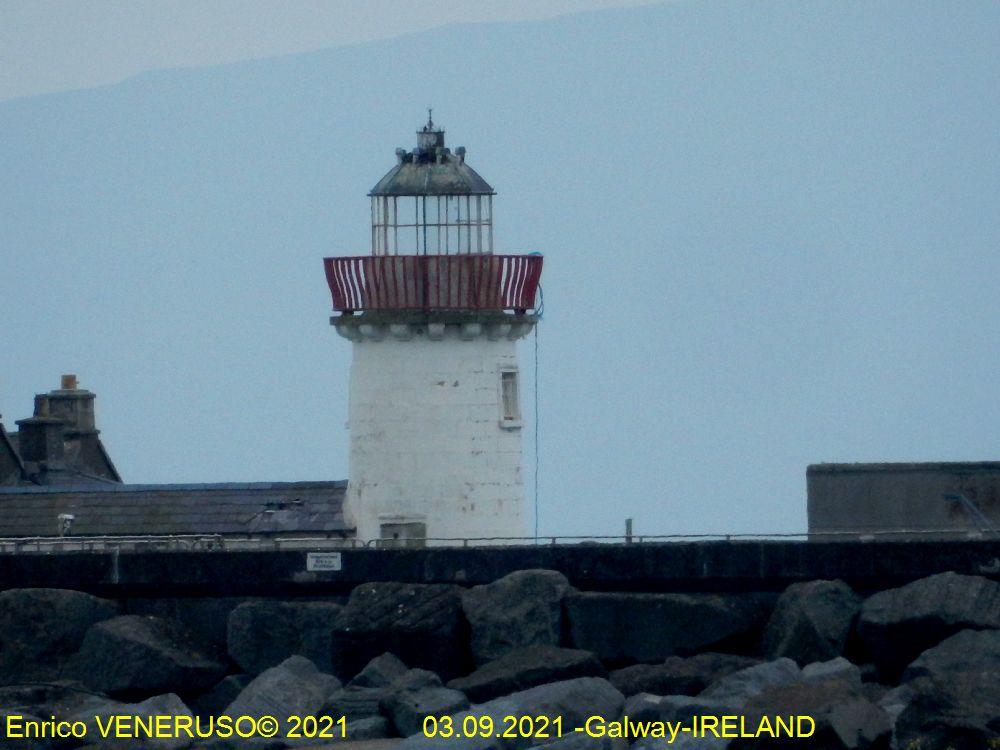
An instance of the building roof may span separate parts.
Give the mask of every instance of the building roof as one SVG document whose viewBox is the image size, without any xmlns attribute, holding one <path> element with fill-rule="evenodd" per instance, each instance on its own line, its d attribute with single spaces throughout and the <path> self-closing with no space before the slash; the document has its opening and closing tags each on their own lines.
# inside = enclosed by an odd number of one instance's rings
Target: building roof
<svg viewBox="0 0 1000 750">
<path fill-rule="evenodd" d="M 7 432 L 0 421 L 0 485 L 82 486 L 121 483 L 122 479 L 100 438 L 100 431 L 95 427 L 94 410 L 95 394 L 78 386 L 76 375 L 63 375 L 60 388 L 35 396 L 33 416 L 17 421 L 19 431 Z"/>
<path fill-rule="evenodd" d="M 1000 462 L 994 461 L 948 461 L 944 462 L 891 462 L 869 463 L 828 463 L 812 464 L 807 467 L 807 474 L 878 473 L 888 473 L 895 474 L 917 472 L 926 472 L 964 474 L 974 473 L 980 474 L 1000 472 Z"/>
<path fill-rule="evenodd" d="M 344 523 L 343 506 L 346 481 L 323 482 L 112 485 L 55 488 L 24 486 L 0 487 L 0 537 L 59 537 L 60 514 L 73 515 L 69 536 L 104 536 L 175 535 L 179 534 L 262 535 L 297 533 L 343 533 L 353 531 Z"/>
<path fill-rule="evenodd" d="M 465 147 L 459 147 L 454 154 L 445 146 L 444 131 L 437 128 L 429 117 L 427 124 L 418 133 L 418 146 L 410 152 L 400 149 L 396 151 L 398 162 L 369 192 L 369 196 L 470 195 L 492 195 L 496 192 L 478 173 L 465 163 Z"/>
<path fill-rule="evenodd" d="M 24 466 L 16 447 L 16 442 L 6 431 L 1 420 L 0 423 L 0 485 L 9 484 L 15 484 L 21 481 L 25 474 Z"/>
</svg>

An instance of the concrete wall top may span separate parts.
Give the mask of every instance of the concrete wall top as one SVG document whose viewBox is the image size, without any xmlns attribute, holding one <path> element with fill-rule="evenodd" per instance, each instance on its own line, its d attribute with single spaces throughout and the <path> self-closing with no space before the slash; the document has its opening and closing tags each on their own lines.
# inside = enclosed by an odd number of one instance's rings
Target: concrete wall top
<svg viewBox="0 0 1000 750">
<path fill-rule="evenodd" d="M 302 551 L 20 554 L 0 556 L 0 589 L 31 587 L 69 588 L 106 595 L 219 596 L 346 594 L 358 584 L 373 581 L 474 584 L 488 583 L 516 570 L 540 568 L 562 571 L 578 589 L 620 591 L 780 591 L 792 582 L 820 579 L 842 579 L 863 592 L 887 588 L 947 570 L 1000 578 L 1000 540 L 932 542 L 886 542 L 722 541 L 646 544 L 613 544 L 381 550 L 362 549 L 342 551 L 339 570 L 320 572 L 307 570 L 307 553 Z"/>
</svg>

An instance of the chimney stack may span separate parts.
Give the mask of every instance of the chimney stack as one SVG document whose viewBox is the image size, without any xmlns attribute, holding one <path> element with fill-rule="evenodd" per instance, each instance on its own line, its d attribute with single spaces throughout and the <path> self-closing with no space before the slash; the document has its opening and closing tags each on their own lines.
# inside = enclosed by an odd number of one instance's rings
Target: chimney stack
<svg viewBox="0 0 1000 750">
<path fill-rule="evenodd" d="M 75 374 L 63 374 L 60 380 L 60 388 L 34 396 L 34 416 L 16 422 L 18 429 L 15 452 L 19 456 L 22 472 L 29 480 L 37 484 L 65 484 L 82 481 L 96 481 L 104 479 L 113 482 L 122 481 L 100 440 L 95 424 L 94 410 L 95 394 L 80 387 Z"/>
<path fill-rule="evenodd" d="M 36 396 L 35 416 L 44 414 L 62 419 L 65 423 L 68 438 L 98 433 L 95 426 L 94 404 L 95 394 L 79 387 L 76 374 L 64 374 L 61 378 L 60 389 L 51 391 L 47 394 Z M 44 401 L 40 411 L 40 399 Z"/>
<path fill-rule="evenodd" d="M 18 437 L 18 449 L 23 461 L 44 464 L 46 468 L 65 468 L 65 448 L 63 438 L 64 420 L 48 416 L 35 416 L 15 422 L 19 428 Z"/>
</svg>

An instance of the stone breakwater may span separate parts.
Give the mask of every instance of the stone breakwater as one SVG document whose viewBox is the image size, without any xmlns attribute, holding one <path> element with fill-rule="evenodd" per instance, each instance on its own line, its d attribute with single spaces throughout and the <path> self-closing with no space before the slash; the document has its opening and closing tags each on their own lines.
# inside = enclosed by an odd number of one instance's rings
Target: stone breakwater
<svg viewBox="0 0 1000 750">
<path fill-rule="evenodd" d="M 1000 744 L 1000 584 L 986 577 L 945 572 L 864 596 L 838 580 L 795 582 L 782 592 L 700 593 L 647 593 L 582 591 L 554 570 L 521 570 L 477 586 L 383 582 L 358 584 L 347 597 L 281 600 L 272 598 L 106 599 L 67 589 L 13 589 L 0 593 L 0 723 L 2 748 L 209 748 L 343 746 L 342 733 L 350 740 L 392 739 L 403 750 L 434 747 L 516 750 L 549 744 L 555 750 L 598 748 L 769 748 L 933 750 L 988 750 Z M 174 736 L 152 740 L 102 736 L 98 729 L 123 716 L 140 728 L 168 715 L 172 726 L 209 726 L 211 717 L 278 717 L 280 728 L 275 738 Z M 808 739 L 716 732 L 721 726 L 788 726 L 804 715 L 812 728 Z M 69 736 L 24 737 L 6 729 L 30 724 L 87 727 Z M 589 732 L 585 727 L 672 727 L 673 741 L 626 732 Z M 297 717 L 305 736 L 289 735 L 288 717 Z"/>
</svg>

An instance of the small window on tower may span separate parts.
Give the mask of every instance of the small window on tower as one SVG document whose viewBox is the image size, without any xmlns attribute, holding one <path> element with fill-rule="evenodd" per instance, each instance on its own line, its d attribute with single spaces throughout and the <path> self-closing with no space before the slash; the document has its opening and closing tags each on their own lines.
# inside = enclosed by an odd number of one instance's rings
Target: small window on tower
<svg viewBox="0 0 1000 750">
<path fill-rule="evenodd" d="M 501 371 L 501 393 L 502 415 L 501 426 L 511 428 L 521 426 L 521 416 L 519 402 L 518 375 L 517 370 L 510 369 Z"/>
</svg>

